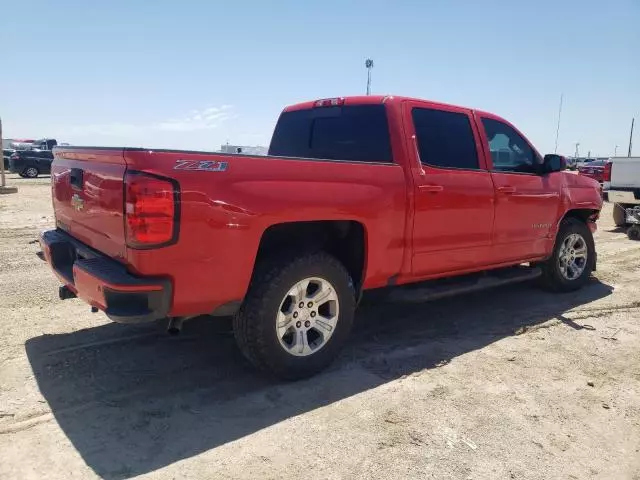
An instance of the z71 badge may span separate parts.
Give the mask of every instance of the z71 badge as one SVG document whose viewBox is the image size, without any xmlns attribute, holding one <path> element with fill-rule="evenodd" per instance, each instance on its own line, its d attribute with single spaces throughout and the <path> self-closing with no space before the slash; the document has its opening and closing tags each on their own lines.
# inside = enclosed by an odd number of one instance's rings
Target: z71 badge
<svg viewBox="0 0 640 480">
<path fill-rule="evenodd" d="M 212 161 L 199 161 L 179 160 L 176 160 L 174 170 L 206 171 L 209 172 L 221 172 L 226 171 L 228 166 L 228 162 Z"/>
</svg>

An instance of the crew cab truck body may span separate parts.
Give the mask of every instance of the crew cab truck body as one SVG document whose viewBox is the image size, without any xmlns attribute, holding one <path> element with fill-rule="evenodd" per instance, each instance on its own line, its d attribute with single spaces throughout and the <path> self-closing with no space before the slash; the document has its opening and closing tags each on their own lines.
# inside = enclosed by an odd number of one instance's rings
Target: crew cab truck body
<svg viewBox="0 0 640 480">
<path fill-rule="evenodd" d="M 319 371 L 335 357 L 350 330 L 357 301 L 362 291 L 489 271 L 507 279 L 539 277 L 546 286 L 563 292 L 583 286 L 596 264 L 592 234 L 602 203 L 598 183 L 591 179 L 563 172 L 563 159 L 555 154 L 543 158 L 511 124 L 490 113 L 403 97 L 367 96 L 322 100 L 286 107 L 277 123 L 267 157 L 184 151 L 118 148 L 56 147 L 51 184 L 57 229 L 41 234 L 42 253 L 62 282 L 61 298 L 78 296 L 119 323 L 169 319 L 175 328 L 186 317 L 234 315 L 234 332 L 242 352 L 253 364 L 286 378 L 300 378 Z"/>
</svg>

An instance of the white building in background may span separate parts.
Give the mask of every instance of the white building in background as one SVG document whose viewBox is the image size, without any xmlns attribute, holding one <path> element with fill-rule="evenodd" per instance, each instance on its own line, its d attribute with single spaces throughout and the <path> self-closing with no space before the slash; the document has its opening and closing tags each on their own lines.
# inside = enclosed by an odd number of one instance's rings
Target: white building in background
<svg viewBox="0 0 640 480">
<path fill-rule="evenodd" d="M 247 146 L 237 145 L 225 144 L 221 145 L 220 152 L 223 153 L 239 154 L 252 155 L 267 155 L 268 149 L 267 147 L 259 146 Z"/>
</svg>

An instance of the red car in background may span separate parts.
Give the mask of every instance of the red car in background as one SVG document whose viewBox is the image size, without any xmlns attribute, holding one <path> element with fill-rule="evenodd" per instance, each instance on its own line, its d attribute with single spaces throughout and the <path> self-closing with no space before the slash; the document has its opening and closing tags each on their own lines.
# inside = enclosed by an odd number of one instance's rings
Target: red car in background
<svg viewBox="0 0 640 480">
<path fill-rule="evenodd" d="M 604 174 L 605 166 L 607 162 L 606 160 L 595 160 L 585 164 L 578 167 L 578 173 L 596 180 L 597 181 L 602 184 L 604 180 Z"/>
</svg>

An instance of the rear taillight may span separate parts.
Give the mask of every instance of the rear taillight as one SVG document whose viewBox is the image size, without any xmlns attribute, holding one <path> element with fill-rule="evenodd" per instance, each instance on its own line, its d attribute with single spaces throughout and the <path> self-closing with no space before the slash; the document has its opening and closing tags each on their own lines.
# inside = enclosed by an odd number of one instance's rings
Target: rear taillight
<svg viewBox="0 0 640 480">
<path fill-rule="evenodd" d="M 128 246 L 134 248 L 150 248 L 164 246 L 174 243 L 177 239 L 178 234 L 179 210 L 179 187 L 175 181 L 148 174 L 136 172 L 127 172 L 125 179 L 125 218 L 126 240 Z"/>
<path fill-rule="evenodd" d="M 603 176 L 603 181 L 607 182 L 611 182 L 612 168 L 613 163 L 611 162 L 607 162 L 604 167 Z"/>
</svg>

